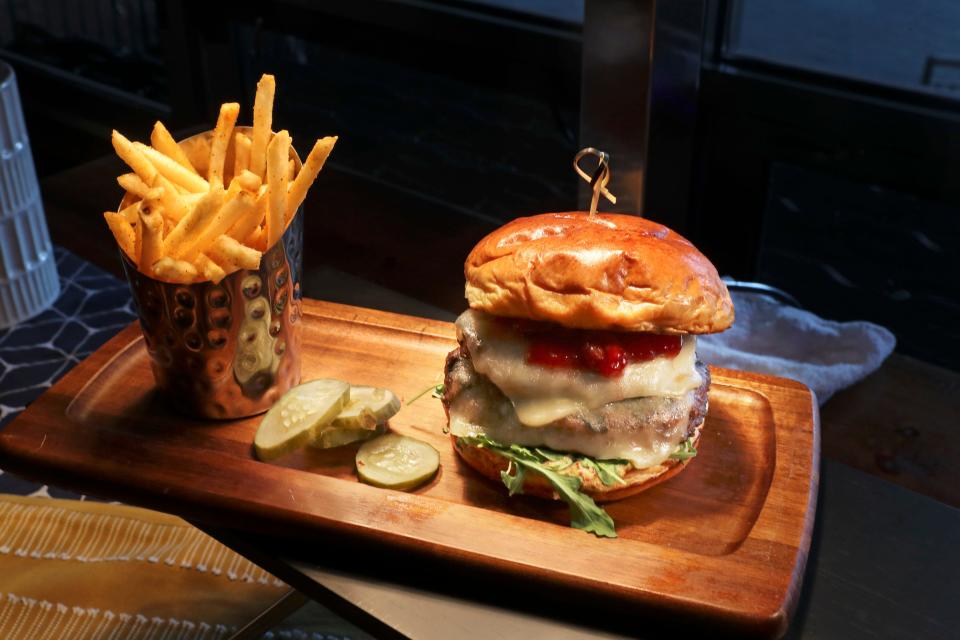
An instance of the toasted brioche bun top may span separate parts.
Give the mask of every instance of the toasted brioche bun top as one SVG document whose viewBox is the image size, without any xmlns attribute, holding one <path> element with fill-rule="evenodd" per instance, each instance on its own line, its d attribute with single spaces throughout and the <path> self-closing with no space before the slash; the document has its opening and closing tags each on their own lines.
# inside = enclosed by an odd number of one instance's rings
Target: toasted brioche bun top
<svg viewBox="0 0 960 640">
<path fill-rule="evenodd" d="M 604 329 L 671 334 L 702 334 L 723 331 L 733 323 L 734 309 L 727 289 L 711 262 L 686 239 L 666 227 L 637 216 L 601 213 L 591 217 L 585 212 L 543 214 L 514 220 L 489 234 L 476 245 L 465 262 L 466 296 L 470 307 L 500 316 L 551 322 L 577 329 Z"/>
</svg>

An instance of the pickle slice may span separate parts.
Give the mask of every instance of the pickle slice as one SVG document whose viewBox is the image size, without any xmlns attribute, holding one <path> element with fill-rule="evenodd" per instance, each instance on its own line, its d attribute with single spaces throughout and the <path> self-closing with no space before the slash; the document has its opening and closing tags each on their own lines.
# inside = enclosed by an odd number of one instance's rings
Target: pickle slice
<svg viewBox="0 0 960 640">
<path fill-rule="evenodd" d="M 342 381 L 330 379 L 318 379 L 301 384 L 291 389 L 281 397 L 265 415 L 255 435 L 254 444 L 257 457 L 262 460 L 269 460 L 296 449 L 316 438 L 319 432 L 333 421 L 348 402 L 350 397 L 350 385 Z"/>
<path fill-rule="evenodd" d="M 337 428 L 372 430 L 396 414 L 400 408 L 400 401 L 391 390 L 365 386 L 351 386 L 350 401 L 330 425 Z"/>
<path fill-rule="evenodd" d="M 360 441 L 368 440 L 373 437 L 385 432 L 385 427 L 378 427 L 372 430 L 363 428 L 345 428 L 327 427 L 320 434 L 310 445 L 315 448 L 326 449 L 338 447 Z"/>
<path fill-rule="evenodd" d="M 355 457 L 358 474 L 361 481 L 375 486 L 400 490 L 412 489 L 431 479 L 436 473 L 439 467 L 439 455 L 435 448 L 425 442 L 399 434 L 389 433 L 365 442 L 359 449 Z"/>
</svg>

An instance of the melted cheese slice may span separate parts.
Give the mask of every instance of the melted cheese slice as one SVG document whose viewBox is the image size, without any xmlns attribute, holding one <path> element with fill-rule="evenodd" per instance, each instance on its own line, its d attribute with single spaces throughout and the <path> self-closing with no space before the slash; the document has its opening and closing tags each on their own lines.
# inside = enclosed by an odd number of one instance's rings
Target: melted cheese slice
<svg viewBox="0 0 960 640">
<path fill-rule="evenodd" d="M 688 431 L 690 410 L 695 399 L 695 391 L 678 400 L 677 412 L 682 416 L 679 420 L 668 421 L 655 428 L 642 427 L 594 432 L 586 428 L 571 429 L 560 426 L 529 427 L 520 423 L 508 400 L 490 393 L 491 384 L 479 384 L 466 387 L 454 399 L 449 409 L 449 427 L 452 434 L 459 437 L 486 435 L 495 441 L 530 446 L 545 446 L 554 450 L 579 453 L 598 459 L 624 459 L 630 461 L 637 470 L 652 467 L 667 460 L 685 438 Z M 638 425 L 643 425 L 645 416 L 642 411 L 634 415 Z"/>
<path fill-rule="evenodd" d="M 475 310 L 468 310 L 457 319 L 458 337 L 469 351 L 475 370 L 485 376 L 511 400 L 521 423 L 526 426 L 539 427 L 584 410 L 594 409 L 608 403 L 633 398 L 656 396 L 681 397 L 700 386 L 702 379 L 696 368 L 695 337 L 685 335 L 680 353 L 672 358 L 663 356 L 644 362 L 629 364 L 620 377 L 605 377 L 592 372 L 575 369 L 553 368 L 527 363 L 526 354 L 530 343 L 524 336 L 495 321 L 491 316 Z"/>
</svg>

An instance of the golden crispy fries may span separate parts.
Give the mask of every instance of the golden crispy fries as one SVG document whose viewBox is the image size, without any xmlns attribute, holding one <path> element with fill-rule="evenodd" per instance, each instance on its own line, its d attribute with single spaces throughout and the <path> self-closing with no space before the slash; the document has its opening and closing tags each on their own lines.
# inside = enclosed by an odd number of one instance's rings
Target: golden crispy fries
<svg viewBox="0 0 960 640">
<path fill-rule="evenodd" d="M 307 192 L 325 163 L 337 141 L 339 137 L 333 136 L 317 140 L 298 174 L 287 192 L 286 215 L 286 221 L 290 220 L 304 200 Z"/>
<path fill-rule="evenodd" d="M 144 183 L 148 184 L 152 183 L 156 170 L 143 153 L 139 152 L 137 146 L 138 143 L 133 143 L 117 131 L 113 129 L 112 136 L 112 143 L 117 154 L 134 172 Z"/>
<path fill-rule="evenodd" d="M 287 161 L 289 156 L 290 138 L 289 134 L 285 129 L 276 134 L 268 147 L 267 156 L 267 183 L 269 191 L 267 206 L 266 226 L 268 246 L 273 246 L 281 236 L 285 227 L 286 217 L 287 183 Z"/>
<path fill-rule="evenodd" d="M 246 238 L 243 242 L 247 246 L 262 252 L 266 250 L 266 231 L 264 227 L 258 226 Z"/>
<path fill-rule="evenodd" d="M 254 105 L 253 130 L 249 166 L 250 170 L 263 178 L 265 174 L 267 147 L 271 139 L 273 107 L 275 91 L 275 78 L 269 74 L 264 74 L 258 82 Z"/>
<path fill-rule="evenodd" d="M 250 137 L 240 132 L 234 133 L 234 170 L 233 175 L 238 176 L 244 171 L 249 170 L 250 164 L 250 155 L 252 143 Z M 259 174 L 257 177 L 260 178 Z"/>
<path fill-rule="evenodd" d="M 103 215 L 121 250 L 148 276 L 172 283 L 217 282 L 239 269 L 258 269 L 264 251 L 279 241 L 338 139 L 334 136 L 318 140 L 298 173 L 291 151 L 292 143 L 288 130 L 272 134 L 275 81 L 272 75 L 264 74 L 258 83 L 251 130 L 237 131 L 238 103 L 223 103 L 214 131 L 177 143 L 162 122 L 156 121 L 150 136 L 151 147 L 128 139 L 114 130 L 111 139 L 117 154 L 133 171 L 117 177 L 118 184 L 126 191 L 124 200 L 127 204 L 120 212 L 107 212 Z"/>
<path fill-rule="evenodd" d="M 259 268 L 262 253 L 244 245 L 230 237 L 222 234 L 213 243 L 209 249 L 205 252 L 208 257 L 219 265 L 228 273 L 241 269 L 247 269 L 254 270 Z"/>
<path fill-rule="evenodd" d="M 223 177 L 224 173 L 224 166 L 227 148 L 239 113 L 239 103 L 225 103 L 221 105 L 217 123 L 213 135 L 208 172 L 208 181 L 212 189 L 224 189 Z"/>
<path fill-rule="evenodd" d="M 268 193 L 266 186 L 262 186 L 259 190 L 257 195 L 253 214 L 247 216 L 242 218 L 228 231 L 227 235 L 238 241 L 243 242 L 249 246 L 254 246 L 243 241 L 255 230 L 260 228 L 264 220 L 267 205 Z"/>
<path fill-rule="evenodd" d="M 137 262 L 137 257 L 135 251 L 135 232 L 133 228 L 126 218 L 123 213 L 111 212 L 105 212 L 103 215 L 120 248 L 132 261 Z M 136 207 L 139 205 L 132 205 Z"/>
<path fill-rule="evenodd" d="M 234 176 L 234 181 L 237 181 L 243 189 L 252 193 L 256 194 L 261 186 L 261 178 L 254 173 L 248 170 L 244 170 Z"/>
<path fill-rule="evenodd" d="M 130 225 L 134 225 L 138 223 L 139 219 L 139 202 L 135 202 L 129 205 L 120 211 L 119 214 L 123 216 Z"/>
<path fill-rule="evenodd" d="M 195 234 L 208 225 L 222 206 L 226 191 L 210 191 L 199 200 L 190 212 L 179 221 L 174 229 L 164 240 L 163 252 L 165 256 L 178 257 L 181 251 L 185 249 Z"/>
<path fill-rule="evenodd" d="M 185 216 L 189 209 L 188 200 L 182 196 L 173 184 L 161 174 L 159 172 L 154 181 L 154 186 L 162 189 L 162 193 L 160 197 L 163 208 L 163 215 L 176 223 Z"/>
<path fill-rule="evenodd" d="M 187 284 L 192 282 L 197 278 L 198 274 L 197 268 L 189 262 L 174 259 L 168 256 L 166 256 L 157 261 L 153 266 L 153 270 L 157 277 L 164 281 Z"/>
<path fill-rule="evenodd" d="M 118 184 L 126 191 L 142 199 L 146 194 L 150 187 L 138 176 L 134 173 L 127 173 L 117 177 Z"/>
<path fill-rule="evenodd" d="M 239 191 L 236 196 L 228 199 L 206 226 L 195 231 L 192 240 L 183 244 L 179 251 L 173 254 L 175 258 L 191 261 L 200 253 L 204 251 L 216 238 L 225 233 L 239 221 L 245 217 L 251 217 L 255 204 L 255 196 L 245 191 Z"/>
<path fill-rule="evenodd" d="M 133 143 L 135 148 L 141 152 L 160 173 L 172 183 L 182 187 L 192 193 L 201 193 L 211 190 L 208 182 L 198 175 L 189 171 L 165 155 L 156 150 L 141 143 Z M 152 178 L 144 181 L 152 182 Z"/>
<path fill-rule="evenodd" d="M 226 272 L 216 263 L 209 259 L 206 255 L 201 253 L 194 259 L 194 264 L 199 270 L 205 279 L 209 280 L 216 284 L 220 282 L 226 275 Z"/>
<path fill-rule="evenodd" d="M 164 224 L 164 220 L 160 211 L 161 207 L 158 200 L 145 200 L 141 201 L 139 209 L 140 225 L 142 232 L 142 242 L 138 265 L 140 271 L 150 276 L 153 272 L 153 266 L 162 256 L 163 242 L 162 237 Z"/>
<path fill-rule="evenodd" d="M 154 149 L 166 155 L 185 168 L 194 173 L 197 173 L 189 159 L 173 138 L 162 122 L 158 121 L 155 124 L 151 134 L 151 144 Z"/>
</svg>

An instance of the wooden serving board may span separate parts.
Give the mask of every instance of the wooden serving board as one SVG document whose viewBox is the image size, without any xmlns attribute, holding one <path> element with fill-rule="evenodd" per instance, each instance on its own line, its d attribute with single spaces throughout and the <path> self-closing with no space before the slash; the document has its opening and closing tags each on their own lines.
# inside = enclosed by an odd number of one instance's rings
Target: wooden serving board
<svg viewBox="0 0 960 640">
<path fill-rule="evenodd" d="M 446 422 L 440 401 L 426 396 L 403 408 L 391 422 L 393 430 L 431 442 L 441 454 L 441 471 L 431 483 L 410 494 L 359 484 L 352 469 L 355 447 L 294 453 L 271 464 L 256 461 L 251 448 L 259 418 L 206 423 L 177 415 L 157 395 L 138 324 L 133 324 L 76 367 L 0 433 L 0 466 L 13 472 L 178 513 L 211 524 L 288 536 L 347 536 L 398 551 L 413 550 L 461 564 L 557 585 L 564 589 L 707 618 L 767 635 L 781 634 L 795 605 L 809 546 L 816 501 L 819 463 L 819 426 L 815 399 L 806 387 L 790 380 L 713 368 L 709 412 L 697 456 L 682 474 L 642 494 L 604 506 L 616 522 L 619 539 L 602 539 L 568 527 L 567 505 L 525 497 L 508 498 L 503 487 L 479 477 L 459 460 L 442 430 Z M 336 377 L 353 383 L 389 387 L 404 399 L 442 381 L 443 358 L 455 346 L 454 327 L 447 323 L 322 302 L 304 301 L 303 378 Z"/>
</svg>

